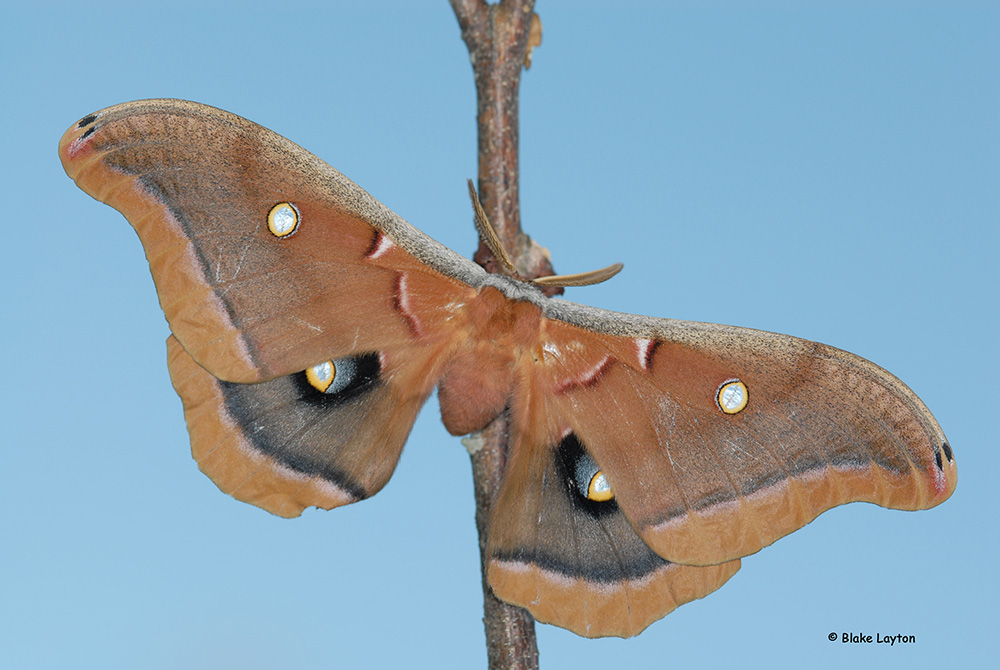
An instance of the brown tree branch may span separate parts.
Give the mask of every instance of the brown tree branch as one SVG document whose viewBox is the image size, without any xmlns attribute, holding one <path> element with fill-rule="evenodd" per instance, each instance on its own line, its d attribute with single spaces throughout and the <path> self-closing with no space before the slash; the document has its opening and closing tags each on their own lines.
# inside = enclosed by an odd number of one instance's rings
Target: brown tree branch
<svg viewBox="0 0 1000 670">
<path fill-rule="evenodd" d="M 525 65 L 532 25 L 534 0 L 503 0 L 498 4 L 489 4 L 482 0 L 450 0 L 470 53 L 477 91 L 478 153 L 478 189 L 483 208 L 521 276 L 529 278 L 552 274 L 551 264 L 543 250 L 521 231 L 518 186 L 518 93 L 522 69 Z M 484 619 L 490 670 L 529 670 L 538 668 L 538 655 L 533 619 L 527 611 L 500 601 L 493 595 L 486 578 L 488 525 L 506 463 L 510 423 L 505 411 L 474 439 L 469 441 L 474 480 L 484 597 Z M 482 241 L 474 259 L 491 272 L 501 268 L 489 249 Z M 536 19 L 536 36 L 540 29 Z"/>
<path fill-rule="evenodd" d="M 551 264 L 543 249 L 532 243 L 531 238 L 522 232 L 519 208 L 519 84 L 532 29 L 534 0 L 503 0 L 497 4 L 488 4 L 482 0 L 451 0 L 469 51 L 474 73 L 477 95 L 478 149 L 478 191 L 481 202 L 502 243 L 514 260 L 520 275 L 529 278 L 552 274 Z M 474 259 L 489 270 L 494 271 L 494 256 L 484 244 L 480 244 Z"/>
</svg>

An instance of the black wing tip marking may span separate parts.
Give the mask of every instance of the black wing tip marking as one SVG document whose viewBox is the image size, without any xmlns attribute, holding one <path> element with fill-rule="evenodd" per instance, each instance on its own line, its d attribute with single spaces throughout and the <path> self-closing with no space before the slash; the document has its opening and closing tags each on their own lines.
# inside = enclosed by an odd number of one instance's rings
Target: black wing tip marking
<svg viewBox="0 0 1000 670">
<path fill-rule="evenodd" d="M 96 113 L 88 115 L 80 120 L 77 126 L 80 129 L 84 128 L 92 123 L 100 116 Z"/>
</svg>

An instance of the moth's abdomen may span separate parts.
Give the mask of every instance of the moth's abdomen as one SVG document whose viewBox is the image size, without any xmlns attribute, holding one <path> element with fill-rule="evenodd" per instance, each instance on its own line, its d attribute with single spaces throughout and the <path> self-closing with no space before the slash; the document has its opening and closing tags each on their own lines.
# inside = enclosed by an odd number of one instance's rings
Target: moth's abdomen
<svg viewBox="0 0 1000 670">
<path fill-rule="evenodd" d="M 534 357 L 540 342 L 541 309 L 531 302 L 512 301 L 494 287 L 485 287 L 466 307 L 467 324 L 469 336 L 450 356 L 439 385 L 439 397 L 444 425 L 452 434 L 461 435 L 481 429 L 500 413 L 508 403 L 517 378 L 515 371 L 519 364 Z"/>
</svg>

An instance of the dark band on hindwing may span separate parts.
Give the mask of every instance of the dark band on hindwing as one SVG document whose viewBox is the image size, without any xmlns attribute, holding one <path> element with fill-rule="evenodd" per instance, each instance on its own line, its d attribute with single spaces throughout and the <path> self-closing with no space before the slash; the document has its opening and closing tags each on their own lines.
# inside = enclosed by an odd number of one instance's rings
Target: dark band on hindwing
<svg viewBox="0 0 1000 670">
<path fill-rule="evenodd" d="M 261 453 L 300 473 L 319 476 L 333 483 L 359 499 L 369 497 L 370 493 L 342 469 L 335 465 L 342 449 L 349 448 L 354 431 L 351 426 L 357 423 L 365 400 L 383 386 L 378 354 L 367 353 L 351 357 L 355 366 L 354 378 L 338 393 L 324 393 L 312 387 L 302 373 L 255 384 L 219 382 L 229 414 L 240 426 L 248 442 Z"/>
<path fill-rule="evenodd" d="M 580 481 L 578 466 L 584 458 L 593 460 L 578 437 L 571 433 L 556 447 L 545 450 L 552 456 L 542 485 L 540 513 L 537 517 L 518 514 L 507 515 L 507 518 L 525 519 L 532 526 L 519 529 L 520 546 L 494 547 L 493 559 L 526 563 L 572 578 L 580 578 L 597 583 L 613 583 L 643 578 L 669 563 L 652 551 L 635 532 L 614 500 L 599 502 L 586 498 L 586 484 Z"/>
</svg>

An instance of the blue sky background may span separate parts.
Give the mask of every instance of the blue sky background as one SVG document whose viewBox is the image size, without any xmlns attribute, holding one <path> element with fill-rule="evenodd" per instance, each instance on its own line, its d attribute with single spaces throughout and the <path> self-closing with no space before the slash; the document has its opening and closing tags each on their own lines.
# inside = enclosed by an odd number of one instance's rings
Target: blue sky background
<svg viewBox="0 0 1000 670">
<path fill-rule="evenodd" d="M 722 591 L 670 614 L 636 639 L 589 641 L 551 626 L 538 625 L 542 668 L 599 667 L 877 667 L 991 667 L 1000 656 L 998 616 L 997 269 L 1000 241 L 1000 98 L 998 88 L 1000 9 L 987 2 L 664 2 L 600 4 L 540 0 L 545 39 L 521 88 L 522 211 L 526 230 L 552 251 L 559 272 L 576 272 L 622 260 L 626 271 L 606 285 L 570 291 L 571 299 L 624 312 L 744 325 L 820 340 L 870 358 L 904 379 L 931 406 L 955 448 L 961 481 L 953 498 L 932 511 L 905 513 L 858 503 L 837 509 L 751 558 Z M 376 498 L 347 508 L 285 521 L 219 493 L 190 458 L 181 407 L 168 381 L 163 342 L 168 333 L 137 238 L 120 215 L 77 190 L 59 166 L 55 145 L 69 124 L 106 105 L 147 97 L 180 97 L 220 106 L 268 126 L 319 155 L 428 234 L 468 255 L 476 246 L 464 181 L 476 173 L 475 98 L 467 52 L 447 2 L 215 3 L 206 1 L 161 3 L 10 3 L 0 52 L 0 186 L 7 209 L 1 267 L 4 377 L 0 479 L 0 657 L 8 668 L 234 668 L 485 667 L 471 477 L 466 452 L 440 425 L 435 399 L 422 412 L 392 482 Z M 846 631 L 917 636 L 913 646 L 847 645 L 826 638 Z"/>
</svg>

